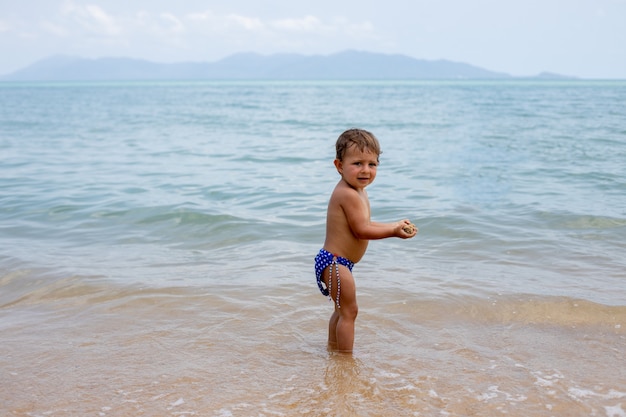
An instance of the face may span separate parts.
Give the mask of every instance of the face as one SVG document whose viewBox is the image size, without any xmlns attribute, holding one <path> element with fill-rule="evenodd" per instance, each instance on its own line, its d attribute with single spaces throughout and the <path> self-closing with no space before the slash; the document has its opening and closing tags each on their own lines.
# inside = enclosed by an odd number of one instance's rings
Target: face
<svg viewBox="0 0 626 417">
<path fill-rule="evenodd" d="M 376 176 L 377 171 L 377 167 L 379 163 L 377 154 L 367 149 L 360 151 L 354 144 L 346 149 L 343 161 L 335 160 L 335 165 L 342 178 L 353 188 L 358 189 L 362 189 L 373 182 Z"/>
</svg>

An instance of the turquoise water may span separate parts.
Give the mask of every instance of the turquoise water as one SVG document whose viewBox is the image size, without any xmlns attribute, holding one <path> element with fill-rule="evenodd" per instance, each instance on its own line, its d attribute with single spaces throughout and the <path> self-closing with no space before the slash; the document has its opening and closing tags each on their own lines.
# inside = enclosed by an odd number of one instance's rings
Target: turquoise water
<svg viewBox="0 0 626 417">
<path fill-rule="evenodd" d="M 332 372 L 368 374 L 358 387 L 342 385 L 338 392 L 357 390 L 360 398 L 352 407 L 362 415 L 376 404 L 378 415 L 394 415 L 395 406 L 380 404 L 379 393 L 393 394 L 408 386 L 402 409 L 441 410 L 463 416 L 459 402 L 488 414 L 520 403 L 531 404 L 529 416 L 555 408 L 622 416 L 626 387 L 623 365 L 614 366 L 623 355 L 626 297 L 626 81 L 503 82 L 250 82 L 0 84 L 0 338 L 13 341 L 1 349 L 0 369 L 26 385 L 34 378 L 32 360 L 43 352 L 22 349 L 59 337 L 91 345 L 95 341 L 71 328 L 99 328 L 120 341 L 106 353 L 114 356 L 118 345 L 132 346 L 138 330 L 131 324 L 114 327 L 100 321 L 101 314 L 116 312 L 120 324 L 140 316 L 153 330 L 142 343 L 160 339 L 163 355 L 175 346 L 205 365 L 187 345 L 178 347 L 181 335 L 170 335 L 167 320 L 179 308 L 190 314 L 181 319 L 196 337 L 211 323 L 246 320 L 248 324 L 215 333 L 218 363 L 241 363 L 240 341 L 286 340 L 288 354 L 314 368 L 327 361 L 324 343 L 329 304 L 318 294 L 313 275 L 313 257 L 323 242 L 326 203 L 338 177 L 333 167 L 334 141 L 343 130 L 355 126 L 373 131 L 383 148 L 377 181 L 368 188 L 374 221 L 391 221 L 409 217 L 421 230 L 415 239 L 374 241 L 354 272 L 363 303 L 357 325 L 355 363 L 332 362 Z M 305 387 L 296 382 L 304 370 L 270 373 L 267 384 L 247 396 L 233 387 L 197 396 L 195 411 L 218 415 L 260 415 L 280 408 L 285 395 L 300 416 L 320 407 L 294 394 L 329 386 L 321 381 Z M 560 343 L 581 344 L 580 325 L 591 343 L 578 351 L 583 371 L 573 371 L 557 353 L 537 365 L 523 360 L 540 354 L 530 341 L 555 337 L 547 328 L 566 333 Z M 63 414 L 77 405 L 43 394 L 43 406 L 12 390 L 2 401 L 14 415 Z M 496 375 L 521 390 L 562 383 L 560 394 L 503 393 L 501 384 L 485 382 L 484 392 L 471 392 L 478 383 L 470 374 L 496 368 L 499 360 L 510 361 L 511 368 Z M 94 356 L 78 361 L 91 377 L 120 376 L 125 370 L 110 370 Z M 117 395 L 154 382 L 155 374 L 109 390 Z M 115 401 L 103 394 L 84 401 L 106 414 Z M 169 375 L 181 384 L 181 398 L 191 396 L 183 371 L 170 370 Z M 194 384 L 233 374 L 225 368 L 213 376 L 190 376 Z M 505 330 L 521 354 L 502 359 L 512 348 L 499 337 Z M 439 370 L 423 370 L 426 356 L 443 362 Z M 450 364 L 458 360 L 472 372 L 461 378 Z M 423 345 L 404 340 L 425 331 L 430 333 Z M 56 363 L 70 360 L 71 350 L 57 350 Z M 449 337 L 459 321 L 465 322 L 460 339 Z M 257 320 L 278 321 L 270 328 L 252 325 Z M 273 350 L 260 348 L 254 367 Z M 150 400 L 164 393 L 136 400 L 148 411 Z M 176 397 L 168 403 L 172 413 L 180 410 Z M 30 325 L 45 331 L 32 335 L 24 330 Z M 527 380 L 514 376 L 519 369 L 527 369 Z M 417 366 L 411 371 L 401 370 L 403 361 Z M 283 393 L 267 398 L 269 386 Z M 584 361 L 593 354 L 603 365 Z M 82 391 L 78 380 L 69 391 Z M 275 316 L 301 312 L 303 317 Z M 277 386 L 292 377 L 293 385 Z M 243 385 L 256 386 L 251 376 Z"/>
<path fill-rule="evenodd" d="M 272 258 L 284 259 L 299 273 L 284 279 L 308 280 L 309 259 L 323 240 L 326 201 L 338 177 L 332 165 L 334 140 L 343 129 L 359 125 L 377 134 L 383 146 L 381 174 L 370 190 L 374 218 L 384 222 L 409 217 L 421 227 L 418 240 L 375 242 L 362 270 L 389 270 L 389 265 L 410 267 L 374 285 L 406 285 L 419 292 L 447 292 L 446 283 L 429 288 L 412 275 L 472 283 L 464 290 L 483 296 L 490 291 L 575 296 L 609 304 L 624 302 L 626 254 L 626 84 L 620 82 L 524 83 L 207 83 L 2 85 L 0 132 L 2 155 L 0 246 L 5 270 L 36 267 L 51 271 L 167 285 L 178 280 L 204 285 L 226 280 L 243 283 L 274 278 Z M 246 275 L 238 266 L 261 270 Z"/>
</svg>

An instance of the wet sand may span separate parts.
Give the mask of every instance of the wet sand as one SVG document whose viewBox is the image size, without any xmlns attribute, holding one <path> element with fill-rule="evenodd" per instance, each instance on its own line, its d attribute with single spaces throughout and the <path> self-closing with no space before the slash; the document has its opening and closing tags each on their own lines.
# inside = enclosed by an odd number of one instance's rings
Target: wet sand
<svg viewBox="0 0 626 417">
<path fill-rule="evenodd" d="M 306 285 L 243 288 L 224 285 L 217 291 L 204 288 L 156 288 L 124 287 L 82 278 L 65 278 L 41 288 L 32 288 L 10 302 L 4 297 L 0 311 L 0 387 L 0 411 L 3 416 L 270 416 L 392 416 L 405 415 L 498 416 L 623 416 L 626 405 L 626 374 L 623 360 L 626 343 L 626 309 L 566 298 L 506 297 L 486 299 L 462 297 L 432 300 L 399 290 L 375 291 L 361 290 L 355 347 L 352 357 L 326 351 L 326 322 L 333 307 Z M 4 286 L 17 277 L 4 276 Z"/>
</svg>

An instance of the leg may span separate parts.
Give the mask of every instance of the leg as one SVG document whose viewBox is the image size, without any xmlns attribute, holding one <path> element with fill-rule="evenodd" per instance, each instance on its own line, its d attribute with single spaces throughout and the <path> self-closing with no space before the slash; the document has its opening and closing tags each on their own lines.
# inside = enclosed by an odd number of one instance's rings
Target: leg
<svg viewBox="0 0 626 417">
<path fill-rule="evenodd" d="M 337 351 L 337 336 L 336 332 L 337 327 L 337 323 L 339 319 L 339 315 L 338 310 L 335 305 L 335 309 L 329 321 L 328 332 L 328 349 L 331 351 Z"/>
<path fill-rule="evenodd" d="M 340 285 L 341 283 L 340 296 L 340 309 L 334 304 L 335 309 L 329 321 L 329 332 L 328 343 L 329 349 L 346 353 L 351 353 L 353 349 L 355 326 L 355 322 L 358 312 L 358 307 L 356 299 L 356 288 L 353 276 L 349 269 L 343 265 L 339 265 Z M 332 268 L 331 297 L 336 301 L 338 284 L 335 269 L 332 265 L 325 270 L 323 276 L 328 286 L 329 268 Z"/>
</svg>

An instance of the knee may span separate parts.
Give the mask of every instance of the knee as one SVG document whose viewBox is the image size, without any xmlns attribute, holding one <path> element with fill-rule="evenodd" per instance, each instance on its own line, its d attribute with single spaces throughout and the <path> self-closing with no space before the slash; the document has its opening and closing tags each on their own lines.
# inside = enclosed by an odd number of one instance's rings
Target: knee
<svg viewBox="0 0 626 417">
<path fill-rule="evenodd" d="M 340 315 L 347 319 L 354 321 L 356 318 L 358 314 L 358 306 L 355 302 L 354 304 L 344 305 L 341 306 L 340 311 Z"/>
</svg>

